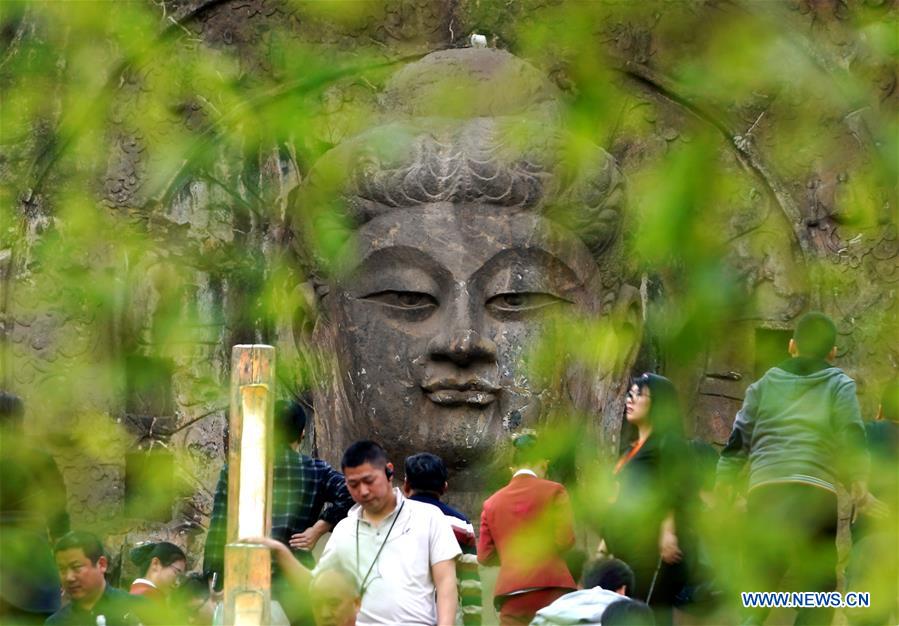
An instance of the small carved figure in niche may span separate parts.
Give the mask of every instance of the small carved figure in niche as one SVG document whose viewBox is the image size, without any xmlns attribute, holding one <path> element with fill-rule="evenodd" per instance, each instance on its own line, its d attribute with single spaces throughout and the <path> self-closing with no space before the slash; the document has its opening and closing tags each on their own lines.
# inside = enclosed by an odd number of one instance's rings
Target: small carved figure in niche
<svg viewBox="0 0 899 626">
<path fill-rule="evenodd" d="M 640 315 L 633 290 L 622 284 L 618 248 L 624 193 L 623 179 L 611 155 L 593 145 L 574 144 L 559 128 L 558 93 L 536 69 L 507 53 L 486 48 L 437 52 L 400 71 L 382 97 L 394 120 L 337 146 L 319 160 L 297 198 L 297 213 L 310 242 L 334 241 L 335 232 L 346 241 L 325 273 L 326 259 L 315 259 L 320 313 L 312 341 L 336 360 L 330 387 L 317 391 L 315 433 L 317 449 L 324 458 L 336 458 L 353 439 L 370 438 L 383 442 L 395 457 L 427 450 L 444 458 L 453 473 L 454 492 L 485 488 L 476 475 L 511 430 L 534 426 L 561 399 L 597 416 L 606 402 L 624 393 L 623 376 L 633 355 L 626 349 L 615 372 L 596 380 L 574 374 L 552 386 L 532 380 L 524 360 L 558 312 L 594 319 L 614 308 L 627 311 L 634 328 Z"/>
</svg>

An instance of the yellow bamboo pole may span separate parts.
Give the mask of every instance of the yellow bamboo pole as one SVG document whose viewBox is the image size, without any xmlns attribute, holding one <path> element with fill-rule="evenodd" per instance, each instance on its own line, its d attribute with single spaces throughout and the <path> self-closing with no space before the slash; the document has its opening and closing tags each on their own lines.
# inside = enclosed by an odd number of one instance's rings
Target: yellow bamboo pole
<svg viewBox="0 0 899 626">
<path fill-rule="evenodd" d="M 229 427 L 227 544 L 225 548 L 224 599 L 224 623 L 229 626 L 261 626 L 271 622 L 271 561 L 268 549 L 261 545 L 241 543 L 242 538 L 269 535 L 271 522 L 273 393 L 275 376 L 274 347 L 264 345 L 236 345 L 232 351 L 232 365 Z"/>
</svg>

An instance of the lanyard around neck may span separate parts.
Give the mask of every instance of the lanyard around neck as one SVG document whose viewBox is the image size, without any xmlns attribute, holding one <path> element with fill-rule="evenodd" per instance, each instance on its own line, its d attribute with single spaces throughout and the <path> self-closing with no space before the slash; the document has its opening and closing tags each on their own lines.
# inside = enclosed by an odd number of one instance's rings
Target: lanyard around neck
<svg viewBox="0 0 899 626">
<path fill-rule="evenodd" d="M 360 585 L 360 597 L 364 595 L 367 589 L 368 579 L 383 550 L 398 519 L 402 511 L 405 504 L 405 499 L 401 504 L 381 544 Z M 356 574 L 359 575 L 360 555 L 360 549 L 359 528 L 362 514 L 360 511 L 360 518 L 357 518 L 356 531 Z"/>
</svg>

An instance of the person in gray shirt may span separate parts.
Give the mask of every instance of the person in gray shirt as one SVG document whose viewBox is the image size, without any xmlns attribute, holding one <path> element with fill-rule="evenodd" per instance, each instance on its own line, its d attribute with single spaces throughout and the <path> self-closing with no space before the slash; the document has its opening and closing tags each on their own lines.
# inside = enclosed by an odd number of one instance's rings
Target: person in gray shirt
<svg viewBox="0 0 899 626">
<path fill-rule="evenodd" d="M 788 569 L 793 569 L 801 591 L 833 591 L 836 587 L 837 482 L 844 483 L 860 506 L 866 506 L 868 493 L 865 484 L 868 467 L 864 430 L 854 380 L 830 363 L 836 356 L 836 328 L 830 317 L 813 311 L 800 318 L 788 347 L 791 358 L 770 369 L 747 389 L 742 408 L 737 414 L 732 432 L 718 462 L 716 490 L 723 499 L 731 500 L 744 468 L 748 464 L 747 512 L 750 532 L 739 541 L 746 550 L 747 577 L 744 582 L 755 586 L 749 591 L 774 591 Z M 800 609 L 796 624 L 830 624 L 833 608 Z M 746 623 L 762 623 L 767 613 L 765 609 L 750 610 Z"/>
</svg>

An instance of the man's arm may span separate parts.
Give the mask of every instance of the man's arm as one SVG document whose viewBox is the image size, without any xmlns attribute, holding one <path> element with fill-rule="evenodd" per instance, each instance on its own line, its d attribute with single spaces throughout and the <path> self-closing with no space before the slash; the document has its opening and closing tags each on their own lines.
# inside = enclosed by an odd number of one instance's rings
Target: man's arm
<svg viewBox="0 0 899 626">
<path fill-rule="evenodd" d="M 420 518 L 419 523 L 429 523 L 428 561 L 430 568 L 431 577 L 436 589 L 436 593 L 438 625 L 444 625 L 449 626 L 455 623 L 458 600 L 458 592 L 456 580 L 456 559 L 460 556 L 461 551 L 449 521 L 436 507 L 427 506 L 429 519 Z"/>
<path fill-rule="evenodd" d="M 486 566 L 494 566 L 499 564 L 495 545 L 487 519 L 488 518 L 486 502 L 481 515 L 480 532 L 477 550 L 477 558 L 479 563 Z"/>
<path fill-rule="evenodd" d="M 320 519 L 311 526 L 300 533 L 296 533 L 291 536 L 289 540 L 290 547 L 294 549 L 300 549 L 310 551 L 314 549 L 319 539 L 333 528 L 332 524 L 322 519 Z"/>
<path fill-rule="evenodd" d="M 840 448 L 840 453 L 837 458 L 839 478 L 850 491 L 854 489 L 859 492 L 866 491 L 864 487 L 868 476 L 870 459 L 867 450 L 866 434 L 856 393 L 856 385 L 852 380 L 846 380 L 836 391 L 833 404 L 832 423 Z"/>
<path fill-rule="evenodd" d="M 843 483 L 850 495 L 854 508 L 852 522 L 858 513 L 865 513 L 874 517 L 884 517 L 887 510 L 886 506 L 870 494 L 867 487 L 868 474 L 870 470 L 870 458 L 865 428 L 861 413 L 854 381 L 848 380 L 837 388 L 833 404 L 832 423 L 838 442 L 840 453 L 836 459 L 838 479 Z"/>
<path fill-rule="evenodd" d="M 339 521 L 346 517 L 347 513 L 354 503 L 346 487 L 344 475 L 322 461 L 318 461 L 322 474 L 320 479 L 325 503 L 329 505 L 324 507 L 320 513 L 317 521 L 302 532 L 293 534 L 289 540 L 290 547 L 294 549 L 313 550 L 321 537 L 332 530 Z"/>
<path fill-rule="evenodd" d="M 751 439 L 755 423 L 755 415 L 757 408 L 757 390 L 755 385 L 750 385 L 747 389 L 743 405 L 736 415 L 732 431 L 726 446 L 722 451 L 717 465 L 716 486 L 716 491 L 720 493 L 726 490 L 732 496 L 736 480 L 748 460 L 751 446 Z"/>
<path fill-rule="evenodd" d="M 266 537 L 242 538 L 243 543 L 261 544 L 268 548 L 272 553 L 281 571 L 292 588 L 299 593 L 306 593 L 312 579 L 311 572 L 294 557 L 289 548 L 279 541 Z"/>
<path fill-rule="evenodd" d="M 347 489 L 344 475 L 328 465 L 323 479 L 325 499 L 331 506 L 323 508 L 319 518 L 330 525 L 329 530 L 345 517 L 350 509 L 355 504 Z"/>
<path fill-rule="evenodd" d="M 437 621 L 438 626 L 451 626 L 455 623 L 458 600 L 455 559 L 450 559 L 434 563 L 431 567 L 431 575 L 436 589 Z"/>
</svg>

